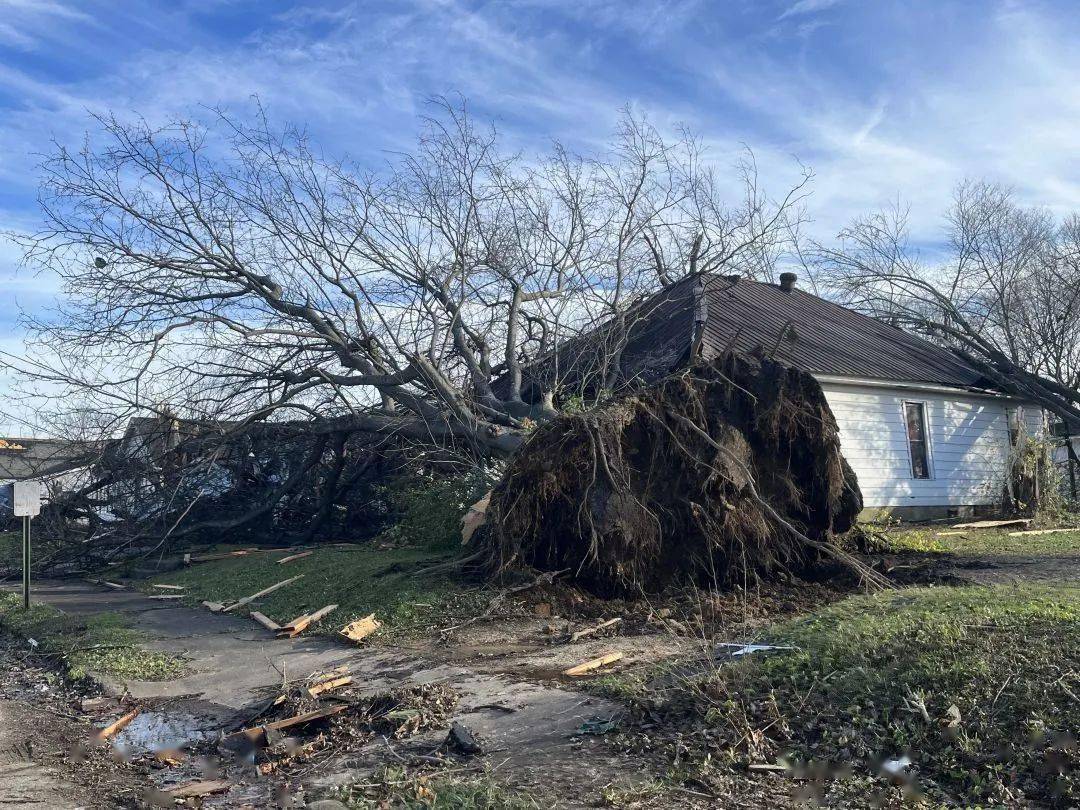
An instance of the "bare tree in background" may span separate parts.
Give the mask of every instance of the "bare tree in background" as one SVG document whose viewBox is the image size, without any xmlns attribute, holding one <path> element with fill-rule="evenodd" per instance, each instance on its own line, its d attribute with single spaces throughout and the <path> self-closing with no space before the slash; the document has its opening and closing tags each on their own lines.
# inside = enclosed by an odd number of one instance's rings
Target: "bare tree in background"
<svg viewBox="0 0 1080 810">
<path fill-rule="evenodd" d="M 559 380 L 528 402 L 522 396 L 522 370 L 567 338 L 627 312 L 647 294 L 688 274 L 725 267 L 728 272 L 766 278 L 799 224 L 808 171 L 779 199 L 760 190 L 751 154 L 738 166 L 736 193 L 731 193 L 705 161 L 701 144 L 685 132 L 670 142 L 645 121 L 625 113 L 610 151 L 585 158 L 559 145 L 537 159 L 503 152 L 494 129 L 475 124 L 464 105 L 442 103 L 424 121 L 416 147 L 376 170 L 325 158 L 302 131 L 276 132 L 261 113 L 253 125 L 220 114 L 209 127 L 183 121 L 161 128 L 104 117 L 77 153 L 60 147 L 44 164 L 40 199 L 45 225 L 38 234 L 22 238 L 29 265 L 57 276 L 63 285 L 63 309 L 46 319 L 30 320 L 31 359 L 11 360 L 33 395 L 51 397 L 52 410 L 85 433 L 114 437 L 133 414 L 151 414 L 168 423 L 227 424 L 231 433 L 279 423 L 345 447 L 342 436 L 355 433 L 461 448 L 478 457 L 504 458 L 519 446 L 533 423 L 551 417 Z M 609 388 L 620 381 L 618 340 L 599 359 Z M 182 514 L 185 503 L 172 503 L 169 515 Z M 158 514 L 159 531 L 173 522 Z"/>
<path fill-rule="evenodd" d="M 1048 211 L 1020 206 L 1007 188 L 984 182 L 965 182 L 957 187 L 947 218 L 946 255 L 929 263 L 909 243 L 906 210 L 898 206 L 856 220 L 840 233 L 837 247 L 818 246 L 815 280 L 846 304 L 949 346 L 1002 389 L 1039 403 L 1062 419 L 1080 423 L 1080 217 L 1073 215 L 1058 222 Z"/>
</svg>

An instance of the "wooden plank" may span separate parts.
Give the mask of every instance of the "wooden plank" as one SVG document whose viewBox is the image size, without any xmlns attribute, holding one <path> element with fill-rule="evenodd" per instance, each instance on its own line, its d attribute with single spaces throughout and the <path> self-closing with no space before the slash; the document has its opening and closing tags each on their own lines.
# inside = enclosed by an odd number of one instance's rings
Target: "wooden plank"
<svg viewBox="0 0 1080 810">
<path fill-rule="evenodd" d="M 122 730 L 134 720 L 140 714 L 140 709 L 134 709 L 121 717 L 109 725 L 97 731 L 95 735 L 97 739 L 103 741 L 108 739 Z"/>
<path fill-rule="evenodd" d="M 228 791 L 232 784 L 226 780 L 196 780 L 166 790 L 167 795 L 174 799 L 197 798 Z"/>
<path fill-rule="evenodd" d="M 100 584 L 109 588 L 116 590 L 127 590 L 127 586 L 121 584 L 103 580 Z"/>
<path fill-rule="evenodd" d="M 987 520 L 953 525 L 951 529 L 980 529 L 997 528 L 1021 525 L 1026 526 L 1032 521 L 1029 519 L 1008 519 L 1004 520 Z"/>
<path fill-rule="evenodd" d="M 271 593 L 294 582 L 303 577 L 303 575 L 297 575 L 297 576 L 281 581 L 235 603 L 224 608 L 222 612 L 230 612 L 241 606 L 245 605 L 255 600 Z"/>
<path fill-rule="evenodd" d="M 622 619 L 618 617 L 604 621 L 595 626 L 578 631 L 572 634 L 570 640 L 571 643 L 576 642 L 582 638 L 596 633 L 602 630 L 620 623 Z"/>
<path fill-rule="evenodd" d="M 185 596 L 181 594 L 160 594 L 158 595 L 152 595 L 148 596 L 148 599 L 155 600 L 181 600 L 185 598 Z"/>
<path fill-rule="evenodd" d="M 373 613 L 351 623 L 339 631 L 340 634 L 354 641 L 359 642 L 374 633 L 381 627 L 381 623 L 375 618 L 375 614 Z"/>
<path fill-rule="evenodd" d="M 623 658 L 622 652 L 613 652 L 569 668 L 562 673 L 567 676 L 578 677 L 588 674 Z"/>
<path fill-rule="evenodd" d="M 259 726 L 241 730 L 228 735 L 226 739 L 244 736 L 253 742 L 262 737 L 266 730 L 281 730 L 327 718 L 350 709 L 350 705 L 342 704 L 317 710 Z"/>
<path fill-rule="evenodd" d="M 1031 536 L 1070 532 L 1080 532 L 1080 529 L 1074 528 L 1057 528 L 1053 529 L 1031 530 L 1016 531 L 1007 533 L 1011 537 L 1024 536 Z"/>
<path fill-rule="evenodd" d="M 256 621 L 267 629 L 275 632 L 281 629 L 281 626 L 260 612 L 256 611 L 250 611 L 250 617 Z"/>
<path fill-rule="evenodd" d="M 295 560 L 304 558 L 313 555 L 314 551 L 306 551 L 300 553 L 287 556 L 277 561 L 277 564 L 281 565 Z"/>
<path fill-rule="evenodd" d="M 170 584 L 153 584 L 152 587 L 158 589 L 173 590 L 180 591 L 185 590 L 185 586 L 176 585 Z"/>
<path fill-rule="evenodd" d="M 352 683 L 354 679 L 350 676 L 343 676 L 318 683 L 308 688 L 307 693 L 308 697 L 315 698 L 319 695 L 342 687 Z"/>
<path fill-rule="evenodd" d="M 278 632 L 279 637 L 295 637 L 312 624 L 318 621 L 338 607 L 338 605 L 329 605 L 311 614 L 306 614 L 298 617 L 280 628 Z"/>
</svg>

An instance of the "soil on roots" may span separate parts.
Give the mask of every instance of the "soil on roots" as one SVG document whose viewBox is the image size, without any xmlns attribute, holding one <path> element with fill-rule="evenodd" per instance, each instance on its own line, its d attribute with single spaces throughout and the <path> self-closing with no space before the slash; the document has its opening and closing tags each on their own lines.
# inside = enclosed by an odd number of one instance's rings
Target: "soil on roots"
<svg viewBox="0 0 1080 810">
<path fill-rule="evenodd" d="M 711 363 L 696 365 L 653 386 L 584 413 L 563 416 L 539 428 L 515 457 L 490 499 L 487 566 L 496 575 L 519 565 L 547 571 L 569 569 L 580 583 L 600 593 L 654 591 L 686 581 L 728 586 L 805 572 L 817 562 L 834 536 L 850 528 L 862 505 L 855 475 L 841 455 L 837 425 L 818 383 L 806 373 L 772 361 L 728 354 Z"/>
</svg>

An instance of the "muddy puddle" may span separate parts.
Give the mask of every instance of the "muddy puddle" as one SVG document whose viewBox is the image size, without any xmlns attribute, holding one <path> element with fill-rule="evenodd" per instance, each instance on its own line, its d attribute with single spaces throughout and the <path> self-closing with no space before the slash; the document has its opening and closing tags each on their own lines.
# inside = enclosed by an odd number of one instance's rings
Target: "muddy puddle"
<svg viewBox="0 0 1080 810">
<path fill-rule="evenodd" d="M 173 702 L 159 706 L 146 706 L 112 741 L 113 746 L 128 756 L 192 748 L 204 742 L 216 739 L 219 732 L 231 717 L 230 713 L 217 706 L 193 700 Z"/>
</svg>

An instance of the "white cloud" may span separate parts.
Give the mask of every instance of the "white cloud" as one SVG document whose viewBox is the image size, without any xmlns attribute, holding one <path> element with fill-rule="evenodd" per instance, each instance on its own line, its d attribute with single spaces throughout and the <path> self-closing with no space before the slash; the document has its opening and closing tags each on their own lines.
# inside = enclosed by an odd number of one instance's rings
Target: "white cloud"
<svg viewBox="0 0 1080 810">
<path fill-rule="evenodd" d="M 795 16 L 811 14 L 826 10 L 835 6 L 841 1 L 839 0 L 797 0 L 780 15 L 779 19 L 783 19 Z"/>
</svg>

